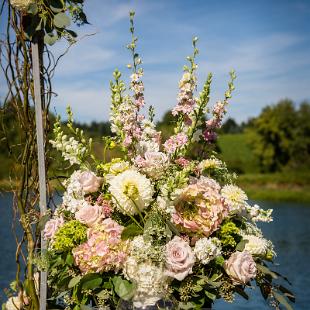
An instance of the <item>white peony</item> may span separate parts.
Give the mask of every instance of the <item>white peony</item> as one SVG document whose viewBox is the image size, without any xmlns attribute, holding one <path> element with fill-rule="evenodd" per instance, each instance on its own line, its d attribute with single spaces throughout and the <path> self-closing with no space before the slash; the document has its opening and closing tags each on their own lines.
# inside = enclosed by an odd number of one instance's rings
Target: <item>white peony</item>
<svg viewBox="0 0 310 310">
<path fill-rule="evenodd" d="M 207 264 L 211 261 L 217 257 L 221 255 L 221 243 L 219 239 L 215 238 L 201 238 L 196 242 L 194 250 L 195 255 L 199 261 L 203 264 Z"/>
<path fill-rule="evenodd" d="M 145 176 L 136 171 L 131 169 L 132 170 L 127 170 L 114 177 L 110 182 L 109 190 L 112 195 L 113 201 L 117 207 L 122 213 L 127 214 L 135 214 L 144 209 L 147 208 L 152 200 L 153 190 L 150 180 Z"/>
<path fill-rule="evenodd" d="M 248 198 L 244 191 L 237 186 L 233 185 L 226 185 L 221 189 L 221 194 L 224 198 L 229 207 L 229 211 L 241 210 L 245 208 Z"/>
</svg>

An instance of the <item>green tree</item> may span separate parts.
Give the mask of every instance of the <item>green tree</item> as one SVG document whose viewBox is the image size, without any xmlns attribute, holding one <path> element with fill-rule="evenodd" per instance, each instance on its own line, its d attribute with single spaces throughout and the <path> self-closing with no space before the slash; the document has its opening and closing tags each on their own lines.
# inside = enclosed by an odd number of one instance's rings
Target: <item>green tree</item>
<svg viewBox="0 0 310 310">
<path fill-rule="evenodd" d="M 264 108 L 259 116 L 253 119 L 247 130 L 249 134 L 249 141 L 254 153 L 258 158 L 262 172 L 268 171 L 272 172 L 281 170 L 283 167 L 294 164 L 299 166 L 305 163 L 309 157 L 309 139 L 306 134 L 309 134 L 309 123 L 310 121 L 309 104 L 305 103 L 300 106 L 299 110 L 296 109 L 293 101 L 286 99 L 281 101 L 274 105 L 268 106 Z"/>
</svg>

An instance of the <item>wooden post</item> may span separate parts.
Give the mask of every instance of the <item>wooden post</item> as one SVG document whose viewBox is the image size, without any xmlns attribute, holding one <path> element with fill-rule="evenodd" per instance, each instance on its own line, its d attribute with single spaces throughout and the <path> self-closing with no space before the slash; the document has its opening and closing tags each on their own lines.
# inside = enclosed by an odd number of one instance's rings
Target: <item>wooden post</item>
<svg viewBox="0 0 310 310">
<path fill-rule="evenodd" d="M 44 139 L 44 134 L 42 108 L 41 76 L 40 67 L 40 59 L 38 39 L 34 38 L 32 45 L 32 55 L 33 77 L 34 83 L 35 105 L 36 131 L 37 141 L 38 161 L 39 183 L 39 195 L 40 213 L 41 217 L 45 215 L 47 210 L 46 180 L 45 156 Z M 40 289 L 39 294 L 40 306 L 40 310 L 46 310 L 47 286 L 47 272 L 41 272 L 40 277 Z M 41 232 L 41 253 L 45 252 L 47 247 L 46 240 L 45 241 Z"/>
</svg>

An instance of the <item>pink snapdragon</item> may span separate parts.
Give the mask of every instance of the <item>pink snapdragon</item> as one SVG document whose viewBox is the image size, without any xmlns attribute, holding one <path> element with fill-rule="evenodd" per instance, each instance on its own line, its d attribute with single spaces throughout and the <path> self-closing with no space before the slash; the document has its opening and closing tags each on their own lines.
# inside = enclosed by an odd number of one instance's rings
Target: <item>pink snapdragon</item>
<svg viewBox="0 0 310 310">
<path fill-rule="evenodd" d="M 175 151 L 183 146 L 188 142 L 188 138 L 186 134 L 182 132 L 170 137 L 163 145 L 167 153 L 171 154 L 175 152 Z"/>
</svg>

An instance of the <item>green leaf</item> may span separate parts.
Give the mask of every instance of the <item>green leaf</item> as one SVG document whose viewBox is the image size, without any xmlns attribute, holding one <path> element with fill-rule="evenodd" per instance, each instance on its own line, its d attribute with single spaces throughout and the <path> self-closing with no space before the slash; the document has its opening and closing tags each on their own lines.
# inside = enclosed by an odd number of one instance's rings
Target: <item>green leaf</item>
<svg viewBox="0 0 310 310">
<path fill-rule="evenodd" d="M 207 291 L 205 291 L 206 296 L 211 300 L 214 301 L 216 300 L 216 295 Z"/>
<path fill-rule="evenodd" d="M 50 7 L 53 12 L 56 13 L 62 12 L 64 9 L 62 1 L 58 0 L 52 0 L 50 4 Z"/>
<path fill-rule="evenodd" d="M 121 278 L 120 276 L 115 276 L 112 280 L 114 287 L 115 291 L 119 297 L 125 300 L 130 300 L 132 297 L 134 293 L 135 288 L 134 284 L 133 284 L 126 280 Z"/>
<path fill-rule="evenodd" d="M 85 305 L 81 305 L 80 308 L 82 310 L 92 310 L 93 308 L 89 306 Z"/>
<path fill-rule="evenodd" d="M 72 266 L 74 262 L 74 259 L 72 254 L 70 253 L 69 252 L 66 258 L 66 264 L 70 266 Z"/>
<path fill-rule="evenodd" d="M 123 241 L 124 240 L 130 239 L 134 237 L 143 233 L 143 230 L 134 223 L 133 223 L 129 225 L 123 230 L 121 237 Z"/>
<path fill-rule="evenodd" d="M 38 7 L 36 3 L 31 3 L 28 7 L 28 8 L 27 12 L 33 15 L 36 15 L 38 12 Z"/>
<path fill-rule="evenodd" d="M 52 45 L 57 41 L 58 37 L 57 35 L 53 35 L 45 34 L 44 39 L 44 43 L 50 45 Z"/>
<path fill-rule="evenodd" d="M 83 289 L 94 289 L 99 287 L 102 282 L 102 279 L 100 278 L 94 278 L 96 279 L 92 279 L 87 281 L 83 283 L 82 288 Z"/>
<path fill-rule="evenodd" d="M 105 289 L 96 294 L 96 296 L 100 297 L 98 298 L 104 298 L 102 299 L 106 298 L 107 294 L 107 290 Z"/>
<path fill-rule="evenodd" d="M 77 276 L 73 278 L 72 278 L 69 283 L 68 286 L 68 288 L 72 288 L 77 285 L 80 281 L 82 277 L 81 276 Z"/>
<path fill-rule="evenodd" d="M 258 264 L 256 264 L 257 269 L 263 273 L 266 274 L 270 275 L 272 278 L 277 279 L 278 279 L 278 278 L 277 274 L 276 274 L 270 270 L 265 266 Z"/>
<path fill-rule="evenodd" d="M 293 310 L 292 306 L 290 305 L 284 296 L 274 291 L 273 291 L 272 295 L 273 293 L 273 295 L 278 301 L 279 302 L 288 310 Z"/>
<path fill-rule="evenodd" d="M 244 249 L 247 242 L 248 244 L 248 240 L 242 240 L 237 244 L 236 249 L 236 250 L 242 252 Z"/>
<path fill-rule="evenodd" d="M 218 256 L 217 258 L 216 256 L 215 263 L 218 265 L 223 266 L 223 265 L 225 261 L 224 257 L 222 256 Z"/>
<path fill-rule="evenodd" d="M 59 13 L 54 16 L 54 25 L 58 28 L 65 28 L 69 26 L 71 22 L 70 18 L 64 13 Z"/>
</svg>

